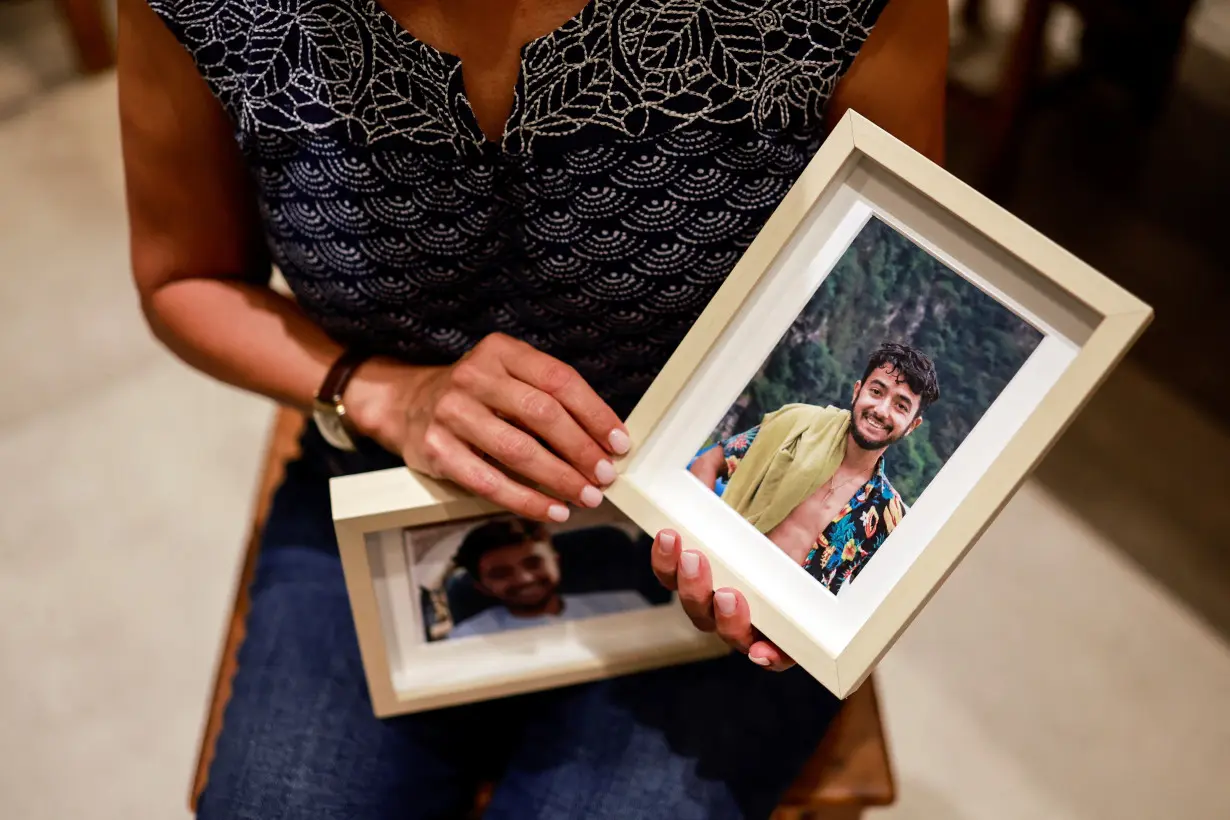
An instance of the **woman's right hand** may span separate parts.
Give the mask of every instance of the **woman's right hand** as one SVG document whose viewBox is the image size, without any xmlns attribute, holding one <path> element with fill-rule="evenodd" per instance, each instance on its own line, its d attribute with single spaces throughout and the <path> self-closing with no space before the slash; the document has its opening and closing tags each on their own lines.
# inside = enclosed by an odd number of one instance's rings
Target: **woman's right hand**
<svg viewBox="0 0 1230 820">
<path fill-rule="evenodd" d="M 772 671 L 784 671 L 796 665 L 794 660 L 752 626 L 750 605 L 742 593 L 732 588 L 714 589 L 709 561 L 702 551 L 686 548 L 677 532 L 673 530 L 661 530 L 655 537 L 651 554 L 653 572 L 664 587 L 677 593 L 683 609 L 696 628 L 704 632 L 715 633 L 733 649 L 745 655 L 754 663 Z"/>
<path fill-rule="evenodd" d="M 403 457 L 409 468 L 437 479 L 446 479 L 513 512 L 537 520 L 564 521 L 568 516 L 568 502 L 596 508 L 603 500 L 602 489 L 617 477 L 609 456 L 626 454 L 631 443 L 621 420 L 573 368 L 519 340 L 497 333 L 483 339 L 457 363 L 441 367 L 416 367 L 385 359 L 373 359 L 359 368 L 348 390 L 347 411 L 360 431 Z M 546 494 L 529 485 L 541 485 Z"/>
</svg>

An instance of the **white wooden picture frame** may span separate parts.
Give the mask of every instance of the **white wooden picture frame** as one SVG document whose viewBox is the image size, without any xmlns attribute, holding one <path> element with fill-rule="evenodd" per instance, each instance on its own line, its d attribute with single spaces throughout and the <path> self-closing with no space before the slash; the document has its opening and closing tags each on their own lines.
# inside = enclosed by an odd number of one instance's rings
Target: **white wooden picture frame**
<svg viewBox="0 0 1230 820">
<path fill-rule="evenodd" d="M 730 650 L 718 639 L 696 629 L 670 594 L 665 602 L 643 608 L 452 640 L 428 640 L 419 595 L 424 580 L 416 577 L 414 553 L 406 548 L 416 532 L 437 531 L 452 524 L 457 531 L 495 517 L 503 517 L 505 512 L 449 483 L 434 481 L 402 467 L 338 477 L 331 480 L 332 508 L 346 583 L 374 713 L 384 717 L 531 692 L 724 655 Z M 557 531 L 574 532 L 592 526 L 616 526 L 639 533 L 624 515 L 607 503 L 597 510 L 579 510 Z M 649 570 L 648 551 L 643 564 Z"/>
<path fill-rule="evenodd" d="M 606 496 L 647 533 L 670 527 L 680 533 L 685 547 L 703 551 L 711 565 L 715 588 L 734 587 L 747 597 L 754 625 L 832 692 L 843 698 L 859 686 L 983 532 L 1150 321 L 1150 307 L 854 111 L 841 119 L 627 420 L 634 448 L 619 461 L 620 476 Z M 687 464 L 751 380 L 858 233 L 872 217 L 883 222 L 1041 333 L 1041 341 L 921 494 L 855 581 L 833 595 L 687 470 Z"/>
</svg>

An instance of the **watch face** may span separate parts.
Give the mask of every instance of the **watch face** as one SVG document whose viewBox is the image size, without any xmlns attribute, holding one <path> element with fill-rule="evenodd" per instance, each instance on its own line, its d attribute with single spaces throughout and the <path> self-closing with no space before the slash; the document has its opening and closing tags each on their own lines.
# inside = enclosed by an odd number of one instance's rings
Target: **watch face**
<svg viewBox="0 0 1230 820">
<path fill-rule="evenodd" d="M 331 407 L 329 412 L 318 408 L 313 414 L 315 422 L 323 437 L 330 445 L 343 450 L 354 450 L 354 445 L 349 434 L 344 425 L 341 414 L 332 411 Z"/>
</svg>

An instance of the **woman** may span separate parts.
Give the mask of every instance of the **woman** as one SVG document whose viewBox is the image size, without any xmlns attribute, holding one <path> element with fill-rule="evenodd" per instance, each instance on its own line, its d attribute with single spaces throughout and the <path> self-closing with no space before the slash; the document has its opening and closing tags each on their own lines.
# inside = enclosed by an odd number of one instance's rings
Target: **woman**
<svg viewBox="0 0 1230 820">
<path fill-rule="evenodd" d="M 738 652 L 721 660 L 381 722 L 370 714 L 328 511 L 328 476 L 400 464 L 450 480 L 535 520 L 563 520 L 572 506 L 596 504 L 611 476 L 610 459 L 630 445 L 621 422 L 841 114 L 851 106 L 933 158 L 940 159 L 948 16 L 943 0 L 522 0 L 284 0 L 276 4 L 228 0 L 119 0 L 119 87 L 135 281 L 156 336 L 186 362 L 222 381 L 319 415 L 277 495 L 264 538 L 238 674 L 199 811 L 200 817 L 421 818 L 462 815 L 476 776 L 499 776 L 488 817 L 767 817 L 823 734 L 836 701 L 750 627 L 746 602 L 737 590 L 713 590 L 705 559 L 667 532 L 655 538 L 653 568 L 699 628 L 719 632 Z M 271 261 L 286 275 L 294 301 L 268 289 Z"/>
</svg>

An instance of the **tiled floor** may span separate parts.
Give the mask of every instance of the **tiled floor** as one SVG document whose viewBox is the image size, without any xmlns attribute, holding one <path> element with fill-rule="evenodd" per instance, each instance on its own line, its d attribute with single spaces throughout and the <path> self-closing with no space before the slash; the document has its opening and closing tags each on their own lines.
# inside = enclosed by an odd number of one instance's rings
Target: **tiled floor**
<svg viewBox="0 0 1230 820">
<path fill-rule="evenodd" d="M 215 384 L 176 363 L 151 340 L 140 317 L 129 278 L 112 77 L 60 89 L 0 126 L 0 368 L 11 389 L 0 409 L 0 613 L 0 726 L 0 817 L 29 820 L 93 817 L 131 820 L 182 816 L 198 731 L 255 477 L 268 406 L 263 402 Z"/>
<path fill-rule="evenodd" d="M 250 501 L 269 406 L 184 369 L 152 341 L 142 325 L 129 282 L 111 77 L 44 90 L 56 49 L 15 52 L 16 16 L 0 16 L 0 363 L 9 390 L 0 406 L 0 817 L 181 818 L 211 672 Z M 1133 365 L 1118 371 L 884 662 L 880 676 L 901 790 L 899 804 L 871 816 L 885 820 L 1222 819 L 1230 809 L 1230 434 Z M 35 37 L 48 37 L 50 18 L 33 2 L 0 15 L 22 15 Z"/>
</svg>

